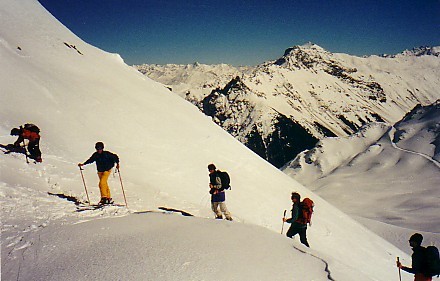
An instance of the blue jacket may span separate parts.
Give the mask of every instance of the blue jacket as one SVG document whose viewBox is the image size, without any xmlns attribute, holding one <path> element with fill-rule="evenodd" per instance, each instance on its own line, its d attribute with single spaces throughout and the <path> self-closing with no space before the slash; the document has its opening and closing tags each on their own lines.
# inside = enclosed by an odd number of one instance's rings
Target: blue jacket
<svg viewBox="0 0 440 281">
<path fill-rule="evenodd" d="M 104 151 L 101 153 L 96 152 L 83 164 L 86 165 L 95 162 L 96 162 L 96 165 L 98 172 L 104 172 L 109 170 L 113 168 L 115 163 L 119 163 L 119 159 L 117 155 L 112 153 L 108 151 Z"/>
</svg>

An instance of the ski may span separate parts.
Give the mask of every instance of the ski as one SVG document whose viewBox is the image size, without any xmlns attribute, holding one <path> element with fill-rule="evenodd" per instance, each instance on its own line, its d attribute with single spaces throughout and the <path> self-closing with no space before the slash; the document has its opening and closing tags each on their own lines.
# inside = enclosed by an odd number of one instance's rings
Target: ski
<svg viewBox="0 0 440 281">
<path fill-rule="evenodd" d="M 76 210 L 76 212 L 80 212 L 94 210 L 99 210 L 104 209 L 107 207 L 112 207 L 110 206 L 119 207 L 126 207 L 125 205 L 121 204 L 111 203 L 113 204 L 101 204 L 83 205 L 77 205 Z"/>
</svg>

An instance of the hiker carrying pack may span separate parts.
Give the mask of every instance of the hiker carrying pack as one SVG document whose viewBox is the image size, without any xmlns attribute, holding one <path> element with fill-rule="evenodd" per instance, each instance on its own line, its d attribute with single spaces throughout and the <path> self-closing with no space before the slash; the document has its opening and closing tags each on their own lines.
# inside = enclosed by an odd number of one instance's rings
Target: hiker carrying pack
<svg viewBox="0 0 440 281">
<path fill-rule="evenodd" d="M 403 266 L 400 262 L 398 258 L 397 263 L 397 267 L 409 273 L 414 274 L 414 280 L 419 281 L 431 281 L 433 276 L 440 274 L 439 265 L 439 255 L 438 250 L 435 246 L 430 246 L 426 248 L 421 246 L 423 240 L 423 236 L 419 233 L 415 233 L 409 238 L 409 243 L 414 253 L 411 255 L 412 261 L 411 267 Z"/>
<path fill-rule="evenodd" d="M 221 172 L 217 170 L 215 164 L 208 164 L 209 178 L 209 185 L 211 197 L 211 207 L 216 216 L 216 219 L 223 219 L 223 214 L 227 220 L 232 221 L 232 217 L 226 206 L 226 195 L 224 190 L 229 188 L 230 181 L 229 176 L 226 172 Z"/>
<path fill-rule="evenodd" d="M 18 138 L 13 145 L 18 148 L 24 141 L 26 139 L 29 141 L 27 145 L 27 149 L 29 153 L 29 157 L 33 159 L 37 162 L 42 162 L 41 153 L 39 146 L 40 137 L 39 132 L 40 134 L 40 129 L 36 125 L 27 123 L 19 128 L 13 128 L 10 134 L 13 136 L 18 136 Z"/>
<path fill-rule="evenodd" d="M 286 234 L 287 237 L 292 238 L 297 234 L 299 234 L 301 243 L 308 247 L 310 247 L 308 242 L 306 233 L 307 229 L 307 224 L 311 222 L 311 218 L 313 211 L 313 207 L 314 205 L 312 200 L 306 197 L 301 203 L 301 197 L 299 193 L 293 192 L 291 195 L 292 204 L 293 202 L 291 213 L 291 218 L 283 218 L 283 222 L 291 223 L 290 227 Z"/>
</svg>

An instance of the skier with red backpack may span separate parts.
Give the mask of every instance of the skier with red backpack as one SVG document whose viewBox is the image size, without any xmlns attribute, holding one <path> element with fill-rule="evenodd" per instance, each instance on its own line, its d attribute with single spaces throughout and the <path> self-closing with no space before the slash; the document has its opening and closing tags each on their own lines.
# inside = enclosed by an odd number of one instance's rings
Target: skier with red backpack
<svg viewBox="0 0 440 281">
<path fill-rule="evenodd" d="M 292 238 L 297 234 L 299 234 L 301 243 L 308 247 L 310 247 L 308 242 L 306 233 L 307 229 L 307 224 L 311 224 L 311 216 L 313 212 L 313 207 L 314 205 L 312 200 L 306 197 L 301 203 L 301 197 L 299 193 L 293 192 L 291 195 L 291 199 L 293 203 L 291 214 L 291 218 L 283 218 L 283 222 L 291 223 L 291 225 L 286 235 L 287 237 Z"/>
<path fill-rule="evenodd" d="M 36 125 L 27 123 L 22 126 L 18 128 L 13 128 L 10 134 L 13 136 L 18 136 L 18 139 L 14 143 L 11 148 L 18 150 L 21 146 L 22 142 L 25 146 L 24 140 L 26 139 L 28 140 L 27 149 L 29 153 L 29 157 L 37 162 L 42 162 L 41 152 L 39 148 L 40 136 L 40 129 Z"/>
</svg>

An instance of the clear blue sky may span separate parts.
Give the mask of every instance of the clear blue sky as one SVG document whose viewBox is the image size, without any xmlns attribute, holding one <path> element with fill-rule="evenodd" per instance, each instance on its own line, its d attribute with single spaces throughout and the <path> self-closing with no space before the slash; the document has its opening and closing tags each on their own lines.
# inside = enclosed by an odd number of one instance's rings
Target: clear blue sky
<svg viewBox="0 0 440 281">
<path fill-rule="evenodd" d="M 356 55 L 383 54 L 395 54 L 407 49 L 424 45 L 436 46 L 440 45 L 440 0 L 397 0 L 393 1 L 357 0 L 264 0 L 201 0 L 197 1 L 185 0 L 38 0 L 44 7 L 73 32 L 87 42 L 106 51 L 120 54 L 127 64 L 155 63 L 160 64 L 170 63 L 185 64 L 196 62 L 209 64 L 224 63 L 235 65 L 253 65 L 281 57 L 286 48 L 311 41 L 332 52 L 341 52 Z"/>
</svg>

